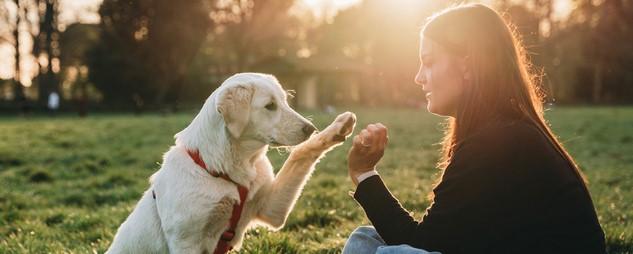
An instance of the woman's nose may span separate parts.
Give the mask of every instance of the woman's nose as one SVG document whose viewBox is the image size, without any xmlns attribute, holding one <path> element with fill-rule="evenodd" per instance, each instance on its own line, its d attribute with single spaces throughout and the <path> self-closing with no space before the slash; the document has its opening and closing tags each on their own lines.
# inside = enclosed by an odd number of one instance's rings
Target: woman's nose
<svg viewBox="0 0 633 254">
<path fill-rule="evenodd" d="M 422 71 L 419 71 L 416 75 L 414 80 L 416 84 L 421 85 L 427 84 L 426 83 L 426 79 L 423 74 Z"/>
</svg>

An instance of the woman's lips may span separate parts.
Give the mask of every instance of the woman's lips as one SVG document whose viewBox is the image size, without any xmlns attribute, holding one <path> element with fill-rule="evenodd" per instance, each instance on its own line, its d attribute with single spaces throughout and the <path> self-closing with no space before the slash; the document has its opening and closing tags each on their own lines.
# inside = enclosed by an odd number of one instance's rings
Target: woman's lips
<svg viewBox="0 0 633 254">
<path fill-rule="evenodd" d="M 429 100 L 432 94 L 433 93 L 430 92 L 426 93 L 426 99 Z"/>
</svg>

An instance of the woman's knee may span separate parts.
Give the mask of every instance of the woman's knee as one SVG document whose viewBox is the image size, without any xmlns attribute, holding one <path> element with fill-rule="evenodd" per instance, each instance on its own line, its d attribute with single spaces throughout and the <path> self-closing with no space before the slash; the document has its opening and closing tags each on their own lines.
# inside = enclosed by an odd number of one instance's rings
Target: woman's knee
<svg viewBox="0 0 633 254">
<path fill-rule="evenodd" d="M 374 236 L 378 234 L 376 230 L 373 226 L 358 226 L 351 234 L 351 236 L 357 235 Z"/>
<path fill-rule="evenodd" d="M 343 249 L 343 254 L 354 253 L 374 253 L 378 247 L 385 244 L 376 231 L 374 227 L 368 226 L 361 226 L 354 230 L 350 235 Z"/>
</svg>

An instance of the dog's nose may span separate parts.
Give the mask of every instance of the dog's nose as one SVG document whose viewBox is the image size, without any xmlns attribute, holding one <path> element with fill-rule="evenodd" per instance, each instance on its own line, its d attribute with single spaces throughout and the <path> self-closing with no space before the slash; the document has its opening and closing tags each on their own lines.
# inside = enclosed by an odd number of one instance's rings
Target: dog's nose
<svg viewBox="0 0 633 254">
<path fill-rule="evenodd" d="M 303 133 L 307 136 L 308 136 L 315 132 L 316 131 L 316 127 L 315 127 L 311 124 L 305 124 L 303 128 L 302 129 Z"/>
</svg>

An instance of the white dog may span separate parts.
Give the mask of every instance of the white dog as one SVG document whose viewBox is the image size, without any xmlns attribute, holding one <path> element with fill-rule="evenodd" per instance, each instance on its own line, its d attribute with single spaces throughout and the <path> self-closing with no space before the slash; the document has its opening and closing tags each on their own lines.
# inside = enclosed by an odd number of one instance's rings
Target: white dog
<svg viewBox="0 0 633 254">
<path fill-rule="evenodd" d="M 228 78 L 217 90 L 212 93 L 190 125 L 175 136 L 177 142 L 164 155 L 161 168 L 150 178 L 151 186 L 144 194 L 134 210 L 120 227 L 107 253 L 224 253 L 231 249 L 240 247 L 246 230 L 253 225 L 266 225 L 275 230 L 283 226 L 303 187 L 318 161 L 327 151 L 343 142 L 352 132 L 356 119 L 353 113 L 347 112 L 338 116 L 333 123 L 316 135 L 312 135 L 316 129 L 312 124 L 289 107 L 286 101 L 286 93 L 276 79 L 270 75 L 254 73 L 241 73 Z M 297 144 L 276 176 L 266 154 L 269 145 L 278 146 L 292 146 Z"/>
</svg>

